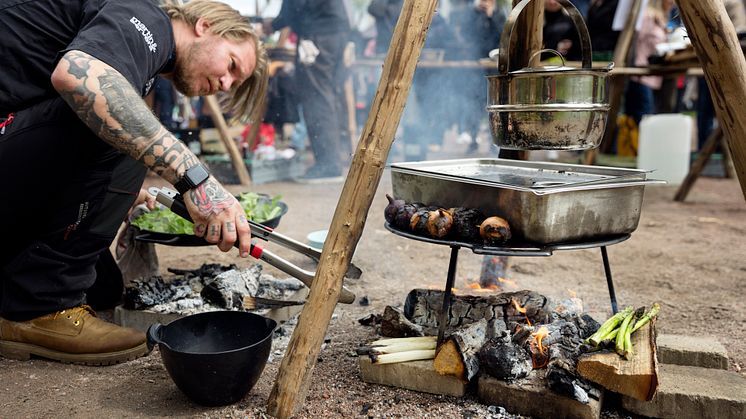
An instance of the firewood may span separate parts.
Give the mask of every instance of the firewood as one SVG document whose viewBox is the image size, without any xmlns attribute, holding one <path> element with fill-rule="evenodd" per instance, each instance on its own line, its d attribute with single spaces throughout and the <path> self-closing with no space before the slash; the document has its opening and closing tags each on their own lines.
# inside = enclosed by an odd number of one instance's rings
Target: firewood
<svg viewBox="0 0 746 419">
<path fill-rule="evenodd" d="M 550 319 L 551 311 L 547 298 L 535 292 L 523 291 L 485 295 L 453 295 L 449 313 L 449 322 L 445 331 L 450 332 L 456 327 L 467 325 L 482 319 L 486 319 L 488 323 L 488 329 L 496 331 L 505 330 L 514 323 L 545 323 Z M 437 334 L 439 316 L 443 301 L 443 291 L 427 289 L 413 289 L 407 296 L 404 307 L 404 315 L 415 324 L 421 326 L 426 334 Z M 526 310 L 525 314 L 518 311 L 513 302 L 514 301 Z"/>
<path fill-rule="evenodd" d="M 384 313 L 381 322 L 381 333 L 383 336 L 397 338 L 415 336 L 423 336 L 424 334 L 422 327 L 413 323 L 407 319 L 401 311 L 391 306 L 385 306 Z"/>
<path fill-rule="evenodd" d="M 470 381 L 479 371 L 479 364 L 478 353 L 487 339 L 487 329 L 488 325 L 486 319 L 481 320 L 466 327 L 457 330 L 449 336 L 445 342 L 438 348 L 434 363 L 434 367 L 437 372 L 442 375 L 452 375 L 466 382 Z"/>
<path fill-rule="evenodd" d="M 607 351 L 585 354 L 580 357 L 577 364 L 577 372 L 583 377 L 604 387 L 609 390 L 641 400 L 648 401 L 652 399 L 658 387 L 658 367 L 655 325 L 654 319 L 630 336 L 635 350 L 629 360 L 625 360 L 613 351 Z"/>
</svg>

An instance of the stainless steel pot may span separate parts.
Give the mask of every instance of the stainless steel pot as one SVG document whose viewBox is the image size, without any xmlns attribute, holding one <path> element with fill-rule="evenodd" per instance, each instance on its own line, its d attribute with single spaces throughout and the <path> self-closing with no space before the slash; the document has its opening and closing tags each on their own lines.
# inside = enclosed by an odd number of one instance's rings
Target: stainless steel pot
<svg viewBox="0 0 746 419">
<path fill-rule="evenodd" d="M 600 144 L 605 129 L 609 108 L 607 75 L 613 64 L 603 69 L 592 69 L 590 36 L 582 17 L 569 0 L 557 0 L 571 17 L 579 34 L 582 54 L 582 68 L 576 68 L 563 65 L 525 69 L 509 72 L 509 45 L 515 23 L 519 15 L 531 0 L 523 0 L 512 11 L 504 27 L 499 51 L 498 74 L 487 77 L 489 98 L 487 107 L 494 143 L 502 148 L 517 150 L 583 150 L 595 148 Z"/>
</svg>

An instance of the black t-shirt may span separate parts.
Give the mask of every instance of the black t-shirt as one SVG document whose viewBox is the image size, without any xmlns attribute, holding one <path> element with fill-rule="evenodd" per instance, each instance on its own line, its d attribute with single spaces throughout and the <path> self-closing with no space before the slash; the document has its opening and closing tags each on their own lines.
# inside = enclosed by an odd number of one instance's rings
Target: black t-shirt
<svg viewBox="0 0 746 419">
<path fill-rule="evenodd" d="M 51 83 L 50 77 L 61 56 L 69 50 L 79 50 L 91 55 L 111 66 L 123 75 L 141 95 L 145 95 L 152 85 L 153 77 L 165 69 L 174 52 L 173 30 L 169 18 L 158 6 L 156 0 L 0 0 L 0 117 L 58 95 Z"/>
</svg>

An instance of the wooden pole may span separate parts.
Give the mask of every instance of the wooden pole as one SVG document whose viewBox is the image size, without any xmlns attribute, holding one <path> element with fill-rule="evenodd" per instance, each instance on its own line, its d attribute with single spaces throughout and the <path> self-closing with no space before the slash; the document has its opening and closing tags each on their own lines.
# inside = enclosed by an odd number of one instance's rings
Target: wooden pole
<svg viewBox="0 0 746 419">
<path fill-rule="evenodd" d="M 234 141 L 229 134 L 228 127 L 218 102 L 214 95 L 205 96 L 205 100 L 210 110 L 213 121 L 220 134 L 221 139 L 229 155 L 241 185 L 246 186 L 251 185 L 250 177 L 243 159 Z M 261 121 L 256 121 L 253 123 L 257 124 Z"/>
<path fill-rule="evenodd" d="M 727 14 L 723 1 L 677 0 L 683 21 L 703 69 L 706 81 L 711 94 L 718 121 L 724 132 L 724 143 L 728 145 L 744 197 L 746 198 L 746 119 L 742 110 L 746 108 L 746 60 L 742 51 L 733 25 Z"/>
<path fill-rule="evenodd" d="M 362 232 L 368 212 L 377 188 L 407 99 L 415 69 L 438 0 L 405 0 L 393 36 L 384 64 L 382 73 L 366 124 L 356 149 L 327 237 L 309 296 L 290 340 L 268 400 L 267 413 L 278 418 L 286 418 L 292 415 L 298 405 L 305 399 L 310 382 L 310 378 L 341 289 L 343 278 Z"/>
<path fill-rule="evenodd" d="M 535 56 L 533 61 L 529 62 L 532 54 L 542 48 L 543 42 L 544 2 L 535 0 L 526 5 L 526 6 L 516 22 L 510 44 L 510 67 L 507 71 L 514 71 L 529 66 L 536 66 L 540 60 L 540 55 Z M 528 160 L 529 152 L 524 150 L 505 150 L 501 149 L 497 157 L 518 160 Z M 513 8 L 522 1 L 520 0 L 513 0 Z"/>
</svg>

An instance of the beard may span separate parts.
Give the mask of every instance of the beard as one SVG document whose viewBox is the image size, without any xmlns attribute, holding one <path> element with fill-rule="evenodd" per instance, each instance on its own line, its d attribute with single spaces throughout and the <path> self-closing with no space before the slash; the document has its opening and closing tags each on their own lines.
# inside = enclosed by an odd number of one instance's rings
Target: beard
<svg viewBox="0 0 746 419">
<path fill-rule="evenodd" d="M 199 78 L 204 78 L 197 75 L 200 70 L 200 63 L 207 63 L 209 59 L 209 52 L 211 49 L 208 41 L 197 41 L 190 45 L 187 51 L 183 54 L 177 55 L 173 78 L 172 82 L 176 90 L 187 96 L 198 96 L 210 93 L 200 91 L 198 85 L 202 83 L 197 82 Z"/>
</svg>

